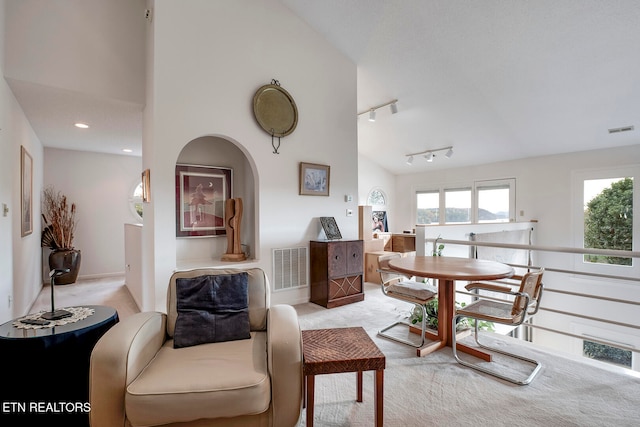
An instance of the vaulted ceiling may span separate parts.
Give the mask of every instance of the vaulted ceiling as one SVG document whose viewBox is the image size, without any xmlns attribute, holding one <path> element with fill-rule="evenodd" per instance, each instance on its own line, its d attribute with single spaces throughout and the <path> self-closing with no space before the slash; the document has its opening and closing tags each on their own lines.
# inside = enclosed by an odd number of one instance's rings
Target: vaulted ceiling
<svg viewBox="0 0 640 427">
<path fill-rule="evenodd" d="M 640 144 L 640 3 L 637 0 L 280 0 L 358 66 L 358 111 L 354 111 L 354 120 L 358 117 L 358 147 L 361 154 L 396 174 L 463 166 L 519 158 Z M 143 110 L 145 0 L 7 0 L 5 76 L 44 146 L 119 153 L 127 145 L 140 155 Z M 407 154 L 454 146 L 454 155 L 449 160 L 438 151 L 433 163 L 417 156 L 412 166 L 406 164 Z M 376 122 L 367 121 L 367 114 L 356 114 L 398 98 L 398 114 L 392 114 L 387 106 L 376 110 Z M 80 134 L 68 124 L 84 113 L 97 125 Z M 608 129 L 634 126 L 630 132 L 609 133 Z"/>
</svg>

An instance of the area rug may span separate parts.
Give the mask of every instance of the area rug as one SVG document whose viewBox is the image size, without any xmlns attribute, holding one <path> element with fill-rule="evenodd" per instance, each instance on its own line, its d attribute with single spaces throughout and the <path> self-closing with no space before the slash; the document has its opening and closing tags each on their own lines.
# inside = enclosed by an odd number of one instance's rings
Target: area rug
<svg viewBox="0 0 640 427">
<path fill-rule="evenodd" d="M 386 367 L 384 375 L 384 425 L 389 426 L 511 426 L 520 424 L 530 426 L 640 426 L 640 376 L 627 370 L 543 349 L 518 340 L 488 333 L 486 338 L 498 346 L 542 362 L 542 369 L 530 385 L 518 386 L 460 365 L 454 359 L 450 348 L 445 348 L 424 357 L 417 357 L 414 348 L 377 336 L 377 331 L 395 320 L 405 318 L 413 306 L 385 297 L 374 284 L 366 284 L 365 301 L 331 309 L 308 303 L 295 306 L 299 315 L 302 329 L 362 326 L 386 356 Z M 364 372 L 364 402 L 356 402 L 356 373 L 321 375 L 316 377 L 314 426 L 374 426 L 374 389 L 372 372 Z M 497 357 L 496 362 L 506 363 L 506 369 L 513 373 L 524 372 L 530 367 L 522 362 L 510 362 Z M 298 427 L 306 426 L 304 410 Z M 406 336 L 416 336 L 395 328 L 396 333 Z M 473 337 L 466 337 L 463 342 L 473 343 Z"/>
</svg>

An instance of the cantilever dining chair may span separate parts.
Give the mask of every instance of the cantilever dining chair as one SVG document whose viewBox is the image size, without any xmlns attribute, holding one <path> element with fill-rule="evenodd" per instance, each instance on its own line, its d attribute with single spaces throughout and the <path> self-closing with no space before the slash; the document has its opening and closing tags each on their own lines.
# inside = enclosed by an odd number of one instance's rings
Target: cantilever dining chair
<svg viewBox="0 0 640 427">
<path fill-rule="evenodd" d="M 394 270 L 390 269 L 388 261 L 403 256 L 399 253 L 389 253 L 378 258 L 379 267 L 378 271 L 380 275 L 382 291 L 385 296 L 413 304 L 420 309 L 422 313 L 421 332 L 421 337 L 418 345 L 413 341 L 395 336 L 386 332 L 399 325 L 411 326 L 407 321 L 399 320 L 379 330 L 378 335 L 398 342 L 418 348 L 422 347 L 425 342 L 426 322 L 427 314 L 425 304 L 437 296 L 437 290 L 435 287 L 415 281 L 414 279 Z"/>
<path fill-rule="evenodd" d="M 514 326 L 519 326 L 530 316 L 534 315 L 539 309 L 543 286 L 542 280 L 544 269 L 542 268 L 537 271 L 524 274 L 521 278 L 519 289 L 515 291 L 510 286 L 490 283 L 471 283 L 465 287 L 469 291 L 475 290 L 495 292 L 503 294 L 510 295 L 509 300 L 499 301 L 494 298 L 488 299 L 485 295 L 477 294 L 479 299 L 466 306 L 456 309 L 452 323 L 454 329 L 459 319 L 466 317 L 474 319 L 475 340 L 478 346 L 507 356 L 527 362 L 534 366 L 529 375 L 523 379 L 515 378 L 500 372 L 498 368 L 491 369 L 483 364 L 471 363 L 461 359 L 458 355 L 456 348 L 456 335 L 454 330 L 452 336 L 453 355 L 460 364 L 486 373 L 513 383 L 521 385 L 529 384 L 540 370 L 541 364 L 535 360 L 482 344 L 478 338 L 479 320 Z"/>
</svg>

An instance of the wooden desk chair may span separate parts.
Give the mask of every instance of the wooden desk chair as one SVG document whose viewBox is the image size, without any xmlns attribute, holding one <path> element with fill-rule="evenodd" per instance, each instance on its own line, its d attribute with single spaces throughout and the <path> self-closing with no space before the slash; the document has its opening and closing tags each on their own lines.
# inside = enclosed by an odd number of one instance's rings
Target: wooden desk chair
<svg viewBox="0 0 640 427">
<path fill-rule="evenodd" d="M 542 280 L 544 269 L 538 271 L 526 273 L 521 279 L 518 291 L 514 291 L 511 287 L 503 285 L 490 283 L 471 283 L 465 287 L 468 291 L 475 290 L 495 292 L 510 295 L 514 300 L 499 301 L 495 299 L 487 299 L 484 295 L 478 294 L 478 300 L 464 307 L 456 309 L 453 319 L 453 326 L 452 341 L 453 355 L 460 364 L 489 374 L 513 383 L 521 385 L 529 384 L 541 368 L 541 364 L 534 360 L 485 345 L 478 340 L 478 325 L 480 320 L 513 326 L 519 326 L 530 316 L 534 315 L 538 311 L 542 294 L 543 287 Z M 455 326 L 459 319 L 465 317 L 475 319 L 475 339 L 478 346 L 498 353 L 530 363 L 535 367 L 525 379 L 514 378 L 502 373 L 496 369 L 490 369 L 482 364 L 470 363 L 459 358 L 456 349 L 456 339 Z"/>
<path fill-rule="evenodd" d="M 437 288 L 418 282 L 403 274 L 389 268 L 389 261 L 402 256 L 400 253 L 391 253 L 387 255 L 383 255 L 378 258 L 382 292 L 388 297 L 414 304 L 417 308 L 418 306 L 422 312 L 421 333 L 420 343 L 417 344 L 410 340 L 401 338 L 385 332 L 399 325 L 411 326 L 408 322 L 400 320 L 393 323 L 378 331 L 378 335 L 398 342 L 418 348 L 423 346 L 425 341 L 426 322 L 427 314 L 425 304 L 437 296 Z"/>
</svg>

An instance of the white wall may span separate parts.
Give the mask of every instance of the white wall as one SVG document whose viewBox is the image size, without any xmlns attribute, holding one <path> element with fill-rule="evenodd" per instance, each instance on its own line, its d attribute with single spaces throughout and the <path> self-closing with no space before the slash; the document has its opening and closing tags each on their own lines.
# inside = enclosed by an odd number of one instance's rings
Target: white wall
<svg viewBox="0 0 640 427">
<path fill-rule="evenodd" d="M 335 216 L 344 238 L 357 238 L 357 214 L 347 218 L 345 212 L 348 207 L 357 213 L 357 200 L 345 203 L 344 195 L 357 195 L 356 67 L 276 0 L 220 2 L 192 0 L 178 2 L 154 2 L 154 16 L 152 32 L 152 88 L 148 93 L 145 121 L 143 164 L 151 169 L 152 214 L 145 218 L 144 247 L 153 249 L 145 254 L 144 284 L 155 288 L 157 310 L 165 310 L 166 285 L 176 264 L 174 177 L 175 163 L 184 145 L 198 137 L 216 135 L 236 142 L 247 157 L 255 179 L 255 208 L 259 227 L 256 248 L 252 248 L 258 264 L 271 276 L 271 249 L 307 245 L 309 240 L 317 237 L 320 228 L 318 216 Z M 252 112 L 252 100 L 257 88 L 276 79 L 294 98 L 300 114 L 296 131 L 281 140 L 280 154 L 272 154 L 271 137 L 257 125 Z M 331 169 L 330 197 L 298 196 L 298 166 L 301 161 L 330 165 Z M 308 301 L 308 289 L 273 294 L 272 303 Z"/>
<path fill-rule="evenodd" d="M 52 186 L 66 196 L 69 202 L 76 204 L 78 221 L 73 246 L 81 251 L 82 257 L 79 278 L 90 278 L 124 274 L 125 269 L 124 254 L 124 233 L 123 224 L 138 222 L 130 207 L 129 198 L 136 185 L 140 183 L 142 167 L 141 158 L 132 156 L 103 154 L 79 151 L 45 148 L 44 153 L 44 186 Z"/>
<path fill-rule="evenodd" d="M 144 58 L 138 54 L 143 51 L 144 33 L 139 23 L 144 17 L 144 0 L 67 0 L 61 1 L 13 0 L 7 3 L 8 12 L 12 18 L 6 25 L 7 34 L 14 38 L 14 42 L 7 45 L 5 76 L 33 83 L 140 104 L 144 103 Z M 74 16 L 74 20 L 64 19 L 65 26 L 59 25 L 59 16 Z M 130 37 L 132 31 L 140 28 L 138 37 Z M 33 25 L 34 17 L 41 25 Z M 70 67 L 79 72 L 68 73 Z"/>
<path fill-rule="evenodd" d="M 0 172 L 0 323 L 27 313 L 41 288 L 40 271 L 40 235 L 41 223 L 39 214 L 43 151 L 42 146 L 26 119 L 24 114 L 4 79 L 0 83 Z M 33 159 L 33 233 L 21 237 L 21 199 L 20 146 L 24 146 Z M 0 46 L 4 46 L 5 2 L 0 1 Z M 8 212 L 5 217 L 2 211 L 3 204 L 7 206 Z M 4 68 L 4 55 L 1 63 Z"/>
</svg>

